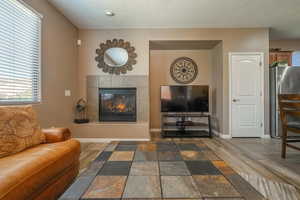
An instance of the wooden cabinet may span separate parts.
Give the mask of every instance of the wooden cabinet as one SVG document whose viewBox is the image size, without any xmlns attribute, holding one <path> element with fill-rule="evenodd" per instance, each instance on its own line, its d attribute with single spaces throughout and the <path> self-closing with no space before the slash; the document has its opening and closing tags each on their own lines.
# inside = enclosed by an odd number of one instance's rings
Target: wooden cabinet
<svg viewBox="0 0 300 200">
<path fill-rule="evenodd" d="M 290 67 L 292 64 L 292 51 L 276 51 L 272 52 L 272 50 L 269 54 L 269 64 L 271 65 L 275 62 L 286 62 Z"/>
<path fill-rule="evenodd" d="M 277 61 L 277 53 L 275 52 L 270 52 L 269 55 L 269 64 L 271 65 L 275 62 Z"/>
</svg>

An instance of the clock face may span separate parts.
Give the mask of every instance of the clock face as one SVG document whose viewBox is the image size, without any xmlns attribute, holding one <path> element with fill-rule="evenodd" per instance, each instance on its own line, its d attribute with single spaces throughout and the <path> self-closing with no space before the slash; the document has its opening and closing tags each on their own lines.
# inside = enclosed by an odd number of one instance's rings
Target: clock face
<svg viewBox="0 0 300 200">
<path fill-rule="evenodd" d="M 177 59 L 171 64 L 170 73 L 174 81 L 178 82 L 176 83 L 187 84 L 193 82 L 197 76 L 198 72 L 198 69 L 196 64 L 192 59 L 185 57 L 181 57 Z"/>
</svg>

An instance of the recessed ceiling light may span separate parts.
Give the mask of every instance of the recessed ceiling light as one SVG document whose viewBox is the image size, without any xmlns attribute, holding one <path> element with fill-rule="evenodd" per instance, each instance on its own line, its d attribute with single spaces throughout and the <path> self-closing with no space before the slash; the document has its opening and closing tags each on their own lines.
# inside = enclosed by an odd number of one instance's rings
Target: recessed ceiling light
<svg viewBox="0 0 300 200">
<path fill-rule="evenodd" d="M 116 15 L 110 10 L 106 10 L 105 13 L 105 15 L 110 16 L 110 17 Z"/>
</svg>

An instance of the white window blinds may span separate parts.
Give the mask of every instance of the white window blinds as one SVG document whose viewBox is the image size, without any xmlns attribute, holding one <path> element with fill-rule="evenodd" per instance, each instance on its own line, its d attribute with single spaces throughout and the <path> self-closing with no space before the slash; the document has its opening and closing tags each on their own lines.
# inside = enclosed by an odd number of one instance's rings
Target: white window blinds
<svg viewBox="0 0 300 200">
<path fill-rule="evenodd" d="M 0 104 L 16 104 L 37 103 L 41 101 L 41 81 L 40 77 L 41 73 L 40 65 L 41 17 L 23 4 L 15 0 L 0 0 Z"/>
</svg>

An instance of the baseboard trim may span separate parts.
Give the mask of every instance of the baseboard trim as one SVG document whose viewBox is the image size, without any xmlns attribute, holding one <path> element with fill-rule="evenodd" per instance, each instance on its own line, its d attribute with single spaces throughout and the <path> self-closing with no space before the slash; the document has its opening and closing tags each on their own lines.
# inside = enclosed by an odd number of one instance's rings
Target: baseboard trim
<svg viewBox="0 0 300 200">
<path fill-rule="evenodd" d="M 150 141 L 150 139 L 146 138 L 73 138 L 76 139 L 82 143 L 108 143 L 114 141 Z"/>
<path fill-rule="evenodd" d="M 270 139 L 271 138 L 270 135 L 265 135 L 264 133 L 264 135 L 260 137 L 263 139 Z"/>
<path fill-rule="evenodd" d="M 223 139 L 231 139 L 232 138 L 231 135 L 225 135 L 220 132 L 219 132 L 216 130 L 212 130 L 212 131 L 214 135 Z"/>
<path fill-rule="evenodd" d="M 232 138 L 231 135 L 227 135 L 221 134 L 218 136 L 223 139 L 231 139 Z"/>
<path fill-rule="evenodd" d="M 222 134 L 216 130 L 212 130 L 213 135 L 218 136 L 220 136 Z"/>
<path fill-rule="evenodd" d="M 154 129 L 150 129 L 150 132 L 161 132 L 161 129 L 157 128 L 152 128 Z"/>
</svg>

